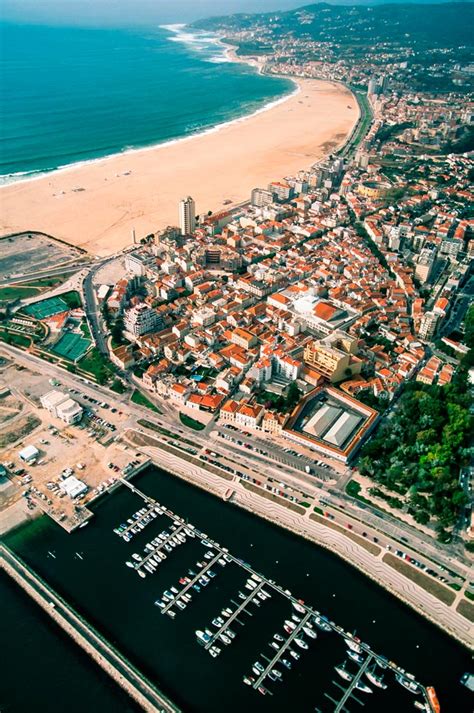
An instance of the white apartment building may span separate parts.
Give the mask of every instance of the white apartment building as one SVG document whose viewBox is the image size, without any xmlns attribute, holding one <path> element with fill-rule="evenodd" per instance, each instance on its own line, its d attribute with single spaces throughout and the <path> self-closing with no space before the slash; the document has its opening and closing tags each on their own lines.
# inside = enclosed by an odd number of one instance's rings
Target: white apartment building
<svg viewBox="0 0 474 713">
<path fill-rule="evenodd" d="M 124 326 L 125 330 L 134 336 L 138 337 L 150 332 L 159 330 L 163 324 L 161 316 L 153 309 L 144 304 L 140 304 L 127 310 L 124 319 Z"/>
<path fill-rule="evenodd" d="M 189 196 L 179 202 L 179 221 L 181 233 L 183 235 L 191 235 L 195 230 L 196 225 L 195 214 L 195 201 Z"/>
</svg>

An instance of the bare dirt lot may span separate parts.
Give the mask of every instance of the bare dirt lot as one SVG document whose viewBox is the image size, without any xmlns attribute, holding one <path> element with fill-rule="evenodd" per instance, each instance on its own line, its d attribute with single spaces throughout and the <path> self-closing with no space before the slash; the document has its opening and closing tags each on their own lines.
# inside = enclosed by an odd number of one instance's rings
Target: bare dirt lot
<svg viewBox="0 0 474 713">
<path fill-rule="evenodd" d="M 81 258 L 84 254 L 77 249 L 40 234 L 30 234 L 26 233 L 12 237 L 5 237 L 0 239 L 0 281 L 19 275 L 26 275 L 56 267 L 71 260 Z"/>
</svg>

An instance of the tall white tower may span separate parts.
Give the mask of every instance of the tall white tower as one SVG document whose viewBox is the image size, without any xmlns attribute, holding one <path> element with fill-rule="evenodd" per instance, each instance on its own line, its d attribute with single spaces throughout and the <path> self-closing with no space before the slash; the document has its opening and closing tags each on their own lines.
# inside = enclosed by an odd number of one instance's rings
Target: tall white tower
<svg viewBox="0 0 474 713">
<path fill-rule="evenodd" d="M 195 216 L 195 203 L 192 197 L 188 196 L 188 197 L 180 201 L 179 208 L 179 218 L 181 234 L 184 235 L 189 235 L 194 232 L 196 223 Z"/>
</svg>

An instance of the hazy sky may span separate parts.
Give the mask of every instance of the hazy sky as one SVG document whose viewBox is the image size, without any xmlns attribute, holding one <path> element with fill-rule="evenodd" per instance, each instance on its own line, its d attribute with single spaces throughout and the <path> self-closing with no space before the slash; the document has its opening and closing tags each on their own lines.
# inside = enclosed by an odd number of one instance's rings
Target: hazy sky
<svg viewBox="0 0 474 713">
<path fill-rule="evenodd" d="M 36 23 L 54 24 L 131 26 L 132 24 L 145 25 L 152 23 L 168 23 L 189 22 L 195 19 L 216 15 L 238 12 L 255 12 L 294 8 L 309 4 L 312 0 L 256 0 L 0 0 L 0 17 L 7 20 Z M 328 0 L 335 4 L 378 4 L 385 0 Z M 390 0 L 395 3 L 404 0 Z M 436 2 L 440 0 L 430 0 Z"/>
<path fill-rule="evenodd" d="M 152 22 L 187 22 L 207 16 L 240 12 L 254 12 L 293 8 L 306 4 L 304 0 L 0 0 L 0 14 L 4 19 L 25 22 L 49 22 L 53 23 L 113 25 L 148 24 Z"/>
</svg>

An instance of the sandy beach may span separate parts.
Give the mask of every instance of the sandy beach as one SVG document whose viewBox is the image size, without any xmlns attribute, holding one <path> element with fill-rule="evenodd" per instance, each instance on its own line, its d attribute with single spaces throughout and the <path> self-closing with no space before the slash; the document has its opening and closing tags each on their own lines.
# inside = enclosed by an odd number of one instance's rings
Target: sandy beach
<svg viewBox="0 0 474 713">
<path fill-rule="evenodd" d="M 358 105 L 352 94 L 339 84 L 316 80 L 298 80 L 299 92 L 267 110 L 225 126 L 216 131 L 165 145 L 114 156 L 87 164 L 58 171 L 37 179 L 11 184 L 0 188 L 0 234 L 31 230 L 43 231 L 102 257 L 130 245 L 132 228 L 141 237 L 178 221 L 178 201 L 189 194 L 195 199 L 197 212 L 218 211 L 227 205 L 249 199 L 252 187 L 265 187 L 268 183 L 306 168 L 344 142 L 358 118 Z"/>
</svg>

